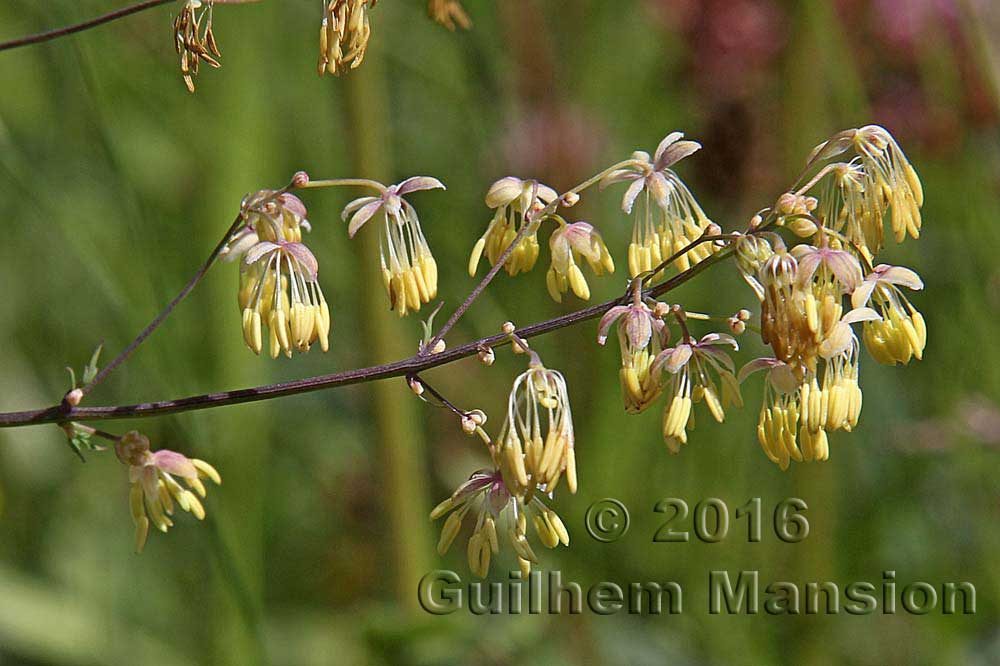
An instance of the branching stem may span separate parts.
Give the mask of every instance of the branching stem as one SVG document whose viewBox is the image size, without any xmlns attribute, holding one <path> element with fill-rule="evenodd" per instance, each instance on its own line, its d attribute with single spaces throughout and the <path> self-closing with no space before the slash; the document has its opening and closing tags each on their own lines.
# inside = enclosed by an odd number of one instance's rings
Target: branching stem
<svg viewBox="0 0 1000 666">
<path fill-rule="evenodd" d="M 149 417 L 258 401 L 395 377 L 412 375 L 478 354 L 480 349 L 498 347 L 510 342 L 510 336 L 500 333 L 431 355 L 422 356 L 418 355 L 391 363 L 359 369 L 225 392 L 205 394 L 178 399 L 119 406 L 83 407 L 71 407 L 65 404 L 43 409 L 0 414 L 0 428 L 74 421 L 110 420 Z M 623 302 L 623 297 L 612 300 L 518 329 L 514 334 L 522 338 L 531 338 L 599 317 L 612 307 Z M 730 257 L 733 250 L 726 248 L 714 254 L 684 272 L 646 290 L 644 296 L 654 298 L 675 289 L 710 267 Z"/>
<path fill-rule="evenodd" d="M 178 2 L 180 0 L 144 0 L 143 2 L 139 2 L 82 22 L 30 35 L 0 43 L 0 51 L 8 50 L 49 41 L 80 32 L 162 5 Z M 215 4 L 245 4 L 263 1 L 261 0 L 215 0 Z"/>
</svg>

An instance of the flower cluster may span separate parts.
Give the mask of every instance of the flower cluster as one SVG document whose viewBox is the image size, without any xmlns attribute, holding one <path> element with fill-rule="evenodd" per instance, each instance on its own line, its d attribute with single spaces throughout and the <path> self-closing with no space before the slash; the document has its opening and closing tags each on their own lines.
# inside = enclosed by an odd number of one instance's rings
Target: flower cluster
<svg viewBox="0 0 1000 666">
<path fill-rule="evenodd" d="M 758 438 L 767 456 L 784 468 L 794 461 L 826 460 L 830 454 L 828 434 L 837 430 L 850 431 L 857 425 L 863 401 L 859 380 L 860 344 L 852 326 L 862 324 L 865 347 L 877 362 L 893 365 L 922 357 L 927 335 L 924 319 L 901 292 L 900 287 L 918 290 L 924 286 L 913 270 L 881 264 L 872 267 L 872 258 L 883 246 L 883 225 L 888 212 L 895 241 L 919 236 L 922 190 L 915 172 L 893 138 L 882 127 L 872 126 L 839 133 L 815 149 L 809 167 L 852 150 L 857 154 L 852 160 L 825 165 L 803 190 L 782 195 L 775 207 L 775 224 L 809 240 L 788 250 L 780 236 L 746 235 L 736 241 L 738 267 L 761 301 L 761 337 L 774 351 L 774 357 L 753 360 L 740 371 L 740 381 L 758 370 L 766 370 L 765 395 L 758 426 Z M 823 189 L 819 199 L 804 194 L 812 186 Z"/>
<path fill-rule="evenodd" d="M 675 255 L 674 265 L 680 272 L 703 260 L 713 252 L 714 246 L 710 243 L 701 244 L 685 252 L 681 251 L 709 230 L 711 222 L 687 187 L 670 167 L 701 148 L 700 143 L 684 140 L 681 132 L 672 132 L 660 142 L 652 158 L 644 151 L 635 152 L 628 166 L 610 172 L 601 181 L 602 187 L 619 182 L 631 182 L 622 199 L 622 209 L 627 214 L 634 214 L 632 237 L 628 250 L 628 265 L 632 277 L 652 271 Z"/>
<path fill-rule="evenodd" d="M 616 322 L 622 361 L 620 380 L 627 413 L 642 412 L 664 392 L 668 397 L 663 420 L 663 435 L 671 452 L 678 452 L 694 422 L 692 404 L 703 401 L 712 417 L 721 422 L 729 405 L 741 405 L 740 384 L 755 371 L 767 371 L 757 436 L 767 456 L 784 469 L 794 461 L 826 460 L 829 456 L 829 433 L 857 427 L 863 397 L 859 382 L 860 342 L 853 327 L 862 325 L 864 345 L 876 361 L 890 365 L 922 358 L 927 336 L 925 321 L 901 289 L 922 290 L 923 282 L 911 269 L 872 262 L 883 246 L 883 228 L 887 216 L 895 241 L 919 237 L 922 194 L 919 178 L 894 139 L 881 127 L 869 126 L 839 133 L 813 150 L 803 178 L 813 174 L 802 188 L 782 194 L 773 207 L 755 215 L 745 231 L 719 237 L 722 243 L 698 246 L 677 259 L 681 271 L 727 245 L 742 276 L 761 303 L 759 334 L 775 355 L 748 362 L 738 374 L 725 345 L 738 350 L 735 338 L 712 332 L 696 341 L 687 331 L 688 316 L 680 306 L 669 307 L 642 298 L 642 282 L 634 283 L 633 302 L 612 307 L 599 323 L 598 342 L 603 345 Z M 644 276 L 703 233 L 715 233 L 693 198 L 669 167 L 701 147 L 675 132 L 662 141 L 653 158 L 637 152 L 631 163 L 604 176 L 602 184 L 631 180 L 622 205 L 627 212 L 640 202 L 629 258 L 631 275 Z M 736 335 L 747 330 L 750 313 L 744 310 L 724 319 Z M 683 333 L 681 343 L 668 348 L 670 333 L 665 317 L 673 314 Z M 781 229 L 800 242 L 789 248 Z M 831 162 L 848 151 L 855 153 L 848 161 Z"/>
<path fill-rule="evenodd" d="M 303 232 L 311 228 L 306 218 L 307 211 L 301 200 L 291 193 L 262 190 L 244 198 L 241 208 L 244 224 L 231 238 L 221 255 L 225 259 L 241 258 L 238 303 L 241 310 L 244 341 L 249 349 L 259 355 L 263 349 L 264 327 L 268 329 L 270 356 L 275 359 L 282 352 L 290 358 L 293 350 L 308 351 L 317 340 L 324 352 L 329 349 L 330 311 L 318 281 L 318 261 L 302 241 Z"/>
<path fill-rule="evenodd" d="M 218 48 L 212 27 L 213 9 L 213 0 L 187 0 L 176 18 L 173 27 L 176 52 L 180 55 L 180 66 L 183 79 L 189 91 L 195 92 L 194 77 L 198 75 L 200 62 L 204 62 L 215 69 L 221 67 L 219 60 L 221 53 Z"/>
<path fill-rule="evenodd" d="M 343 72 L 360 66 L 364 58 L 371 33 L 369 10 L 376 4 L 377 0 L 324 0 L 324 9 L 319 39 L 320 49 L 318 64 L 318 72 L 321 76 L 327 73 L 338 75 Z"/>
<path fill-rule="evenodd" d="M 528 227 L 503 265 L 510 276 L 529 271 L 533 268 L 539 255 L 538 231 L 541 221 L 537 216 L 559 197 L 552 188 L 534 181 L 509 176 L 496 181 L 489 189 L 485 198 L 486 206 L 496 211 L 486 231 L 473 248 L 469 263 L 469 275 L 474 276 L 484 252 L 491 265 L 495 265 L 521 232 L 522 227 Z"/>
<path fill-rule="evenodd" d="M 538 559 L 528 540 L 528 526 L 530 522 L 541 543 L 548 548 L 569 544 L 569 534 L 557 513 L 547 506 L 543 498 L 551 498 L 563 477 L 570 492 L 575 494 L 577 486 L 574 431 L 565 380 L 559 372 L 545 368 L 535 353 L 530 351 L 530 368 L 516 379 L 509 397 L 506 419 L 495 443 L 482 433 L 488 442 L 493 464 L 492 468 L 477 471 L 430 514 L 433 520 L 449 514 L 442 529 L 438 550 L 442 555 L 448 550 L 469 512 L 475 514 L 475 527 L 468 543 L 469 569 L 480 578 L 487 575 L 492 554 L 499 552 L 498 532 L 506 535 L 514 550 L 524 577 Z M 470 433 L 481 431 L 480 425 L 485 419 L 463 418 L 463 429 Z"/>
<path fill-rule="evenodd" d="M 893 237 L 898 244 L 908 236 L 918 238 L 922 222 L 920 211 L 923 201 L 923 191 L 918 176 L 898 144 L 888 131 L 876 124 L 842 132 L 816 147 L 810 159 L 811 164 L 836 157 L 851 149 L 857 154 L 849 162 L 832 164 L 823 200 L 823 219 L 827 228 L 842 234 L 848 242 L 858 247 L 869 261 L 882 249 L 884 242 L 884 220 L 888 210 Z"/>
<path fill-rule="evenodd" d="M 662 391 L 660 380 L 652 370 L 653 362 L 669 341 L 670 331 L 663 318 L 667 310 L 666 304 L 655 304 L 653 308 L 643 302 L 637 290 L 632 304 L 612 307 L 600 320 L 597 343 L 604 345 L 613 325 L 617 322 L 617 335 L 620 347 L 622 365 L 619 376 L 626 413 L 637 414 L 642 412 L 658 398 Z"/>
<path fill-rule="evenodd" d="M 687 431 L 694 426 L 693 404 L 703 401 L 714 419 L 721 423 L 725 418 L 725 409 L 733 405 L 742 407 L 742 400 L 734 372 L 734 364 L 729 354 L 718 347 L 728 345 L 738 351 L 738 344 L 729 334 L 709 333 L 697 341 L 685 333 L 684 341 L 674 347 L 663 350 L 654 360 L 651 372 L 664 386 L 668 399 L 664 413 L 662 429 L 664 439 L 670 453 L 678 453 L 682 444 L 687 444 Z"/>
<path fill-rule="evenodd" d="M 129 467 L 130 495 L 130 508 L 135 527 L 135 542 L 137 552 L 142 552 L 151 526 L 165 534 L 173 524 L 172 517 L 176 506 L 203 521 L 206 512 L 200 500 L 207 495 L 203 480 L 209 480 L 221 485 L 221 477 L 214 467 L 200 459 L 191 459 L 179 453 L 164 449 L 152 453 L 148 438 L 136 431 L 129 431 L 115 443 L 115 452 L 120 461 Z M 189 488 L 184 488 L 177 479 L 182 480 Z"/>
<path fill-rule="evenodd" d="M 501 179 L 492 185 L 486 196 L 486 205 L 496 211 L 486 231 L 474 246 L 469 263 L 469 276 L 474 276 L 484 252 L 491 265 L 495 266 L 512 245 L 517 242 L 504 261 L 504 267 L 510 276 L 531 270 L 537 261 L 539 254 L 538 232 L 542 222 L 551 219 L 559 225 L 549 238 L 551 264 L 546 276 L 546 283 L 549 294 L 558 303 L 571 288 L 576 297 L 586 300 L 590 298 L 590 288 L 578 264 L 582 258 L 597 276 L 614 272 L 614 262 L 599 232 L 589 223 L 580 221 L 571 223 L 551 212 L 559 197 L 555 190 L 537 182 L 509 176 Z M 574 201 L 570 196 L 566 201 Z"/>
<path fill-rule="evenodd" d="M 343 211 L 342 218 L 348 221 L 348 234 L 352 238 L 363 225 L 378 214 L 380 221 L 380 256 L 383 281 L 392 308 L 402 317 L 411 311 L 419 311 L 422 305 L 437 297 L 437 266 L 422 230 L 416 210 L 402 197 L 415 191 L 446 188 L 438 179 L 430 177 L 412 177 L 396 185 L 382 186 L 380 196 L 361 197 L 349 203 Z"/>
</svg>

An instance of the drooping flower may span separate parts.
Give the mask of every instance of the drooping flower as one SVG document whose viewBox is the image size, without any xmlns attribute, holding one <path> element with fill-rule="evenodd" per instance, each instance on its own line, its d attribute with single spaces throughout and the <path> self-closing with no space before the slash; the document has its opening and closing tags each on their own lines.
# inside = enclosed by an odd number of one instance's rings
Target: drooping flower
<svg viewBox="0 0 1000 666">
<path fill-rule="evenodd" d="M 215 39 L 212 24 L 214 4 L 213 0 L 187 0 L 174 22 L 174 38 L 176 51 L 180 56 L 180 66 L 183 79 L 191 94 L 195 91 L 194 78 L 198 75 L 200 63 L 203 61 L 211 67 L 218 68 L 222 66 L 218 59 L 221 55 Z"/>
<path fill-rule="evenodd" d="M 550 295 L 556 302 L 561 302 L 563 294 L 571 288 L 576 296 L 586 301 L 590 296 L 589 287 L 578 264 L 580 257 L 584 259 L 596 275 L 601 276 L 606 271 L 610 273 L 614 271 L 614 262 L 599 232 L 591 225 L 585 222 L 577 222 L 570 224 L 562 224 L 550 237 L 551 266 L 546 277 L 546 283 Z"/>
<path fill-rule="evenodd" d="M 663 319 L 641 300 L 637 299 L 632 304 L 612 307 L 601 319 L 598 329 L 598 344 L 604 345 L 612 325 L 617 322 L 617 335 L 621 352 L 622 366 L 619 372 L 620 381 L 626 412 L 634 414 L 642 412 L 656 400 L 662 391 L 662 386 L 656 373 L 650 372 L 653 361 L 669 340 L 670 331 Z"/>
<path fill-rule="evenodd" d="M 437 178 L 423 176 L 408 178 L 400 183 L 386 187 L 380 196 L 361 197 L 348 204 L 341 215 L 344 220 L 350 217 L 348 232 L 351 239 L 363 225 L 378 214 L 382 223 L 379 228 L 381 266 L 384 284 L 392 308 L 402 317 L 411 311 L 419 311 L 421 305 L 433 299 L 437 293 L 437 266 L 422 230 L 416 210 L 402 197 L 416 191 L 446 188 Z"/>
<path fill-rule="evenodd" d="M 881 315 L 881 319 L 868 321 L 864 324 L 863 337 L 866 347 L 873 358 L 880 363 L 891 365 L 898 363 L 907 364 L 911 358 L 921 359 L 926 342 L 927 331 L 923 316 L 910 302 L 898 287 L 903 286 L 913 290 L 922 290 L 923 282 L 915 272 L 908 268 L 879 264 L 863 281 L 852 294 L 852 305 L 856 308 L 861 308 L 871 303 Z"/>
<path fill-rule="evenodd" d="M 896 243 L 902 242 L 907 235 L 918 239 L 922 222 L 920 211 L 923 201 L 923 191 L 918 175 L 893 137 L 885 128 L 877 125 L 870 125 L 840 132 L 815 148 L 809 160 L 809 165 L 835 157 L 852 148 L 857 157 L 846 163 L 833 165 L 830 189 L 823 195 L 825 223 L 833 230 L 843 231 L 848 240 L 862 248 L 869 260 L 881 249 L 883 242 L 883 223 L 886 213 L 890 212 L 890 223 Z"/>
<path fill-rule="evenodd" d="M 619 182 L 631 182 L 622 199 L 622 209 L 627 214 L 634 214 L 632 239 L 628 250 L 629 268 L 632 277 L 651 270 L 701 236 L 711 223 L 690 191 L 670 167 L 701 148 L 698 142 L 681 140 L 684 133 L 675 132 L 662 139 L 651 160 L 647 152 L 638 151 L 633 154 L 633 164 L 626 168 L 615 170 L 602 179 L 602 187 Z M 708 257 L 713 251 L 712 243 L 704 243 L 679 256 L 673 264 L 680 272 Z"/>
<path fill-rule="evenodd" d="M 308 351 L 312 343 L 318 340 L 324 353 L 329 347 L 330 314 L 328 306 L 318 282 L 318 263 L 309 249 L 303 243 L 283 241 L 260 241 L 246 252 L 241 272 L 240 305 L 242 309 L 244 341 L 255 354 L 261 354 L 263 343 L 263 325 L 268 326 L 271 358 L 276 358 L 281 351 L 290 358 L 293 349 L 303 352 Z"/>
<path fill-rule="evenodd" d="M 320 51 L 318 63 L 318 72 L 321 77 L 326 73 L 337 75 L 359 66 L 363 61 L 371 33 L 369 10 L 376 4 L 377 0 L 324 0 L 325 6 L 319 37 Z"/>
<path fill-rule="evenodd" d="M 709 333 L 696 342 L 689 337 L 675 347 L 664 349 L 654 360 L 651 372 L 658 376 L 666 372 L 669 378 L 659 380 L 669 396 L 663 419 L 663 436 L 670 453 L 678 453 L 681 446 L 687 442 L 687 430 L 693 423 L 692 405 L 703 400 L 717 422 L 723 421 L 725 415 L 724 410 L 731 405 L 742 405 L 742 400 L 734 373 L 734 365 L 730 355 L 718 347 L 728 345 L 738 351 L 738 342 L 729 334 Z"/>
<path fill-rule="evenodd" d="M 532 351 L 529 369 L 516 379 L 509 396 L 507 415 L 498 438 L 498 462 L 508 487 L 518 495 L 529 499 L 536 487 L 543 487 L 546 493 L 552 493 L 565 473 L 570 493 L 575 493 L 577 485 L 574 430 L 566 383 L 561 373 L 545 368 L 536 354 Z"/>
<path fill-rule="evenodd" d="M 860 264 L 854 256 L 846 251 L 825 246 L 798 245 L 790 253 L 781 248 L 761 266 L 758 278 L 764 292 L 761 314 L 761 333 L 763 341 L 774 349 L 776 358 L 798 367 L 814 369 L 819 353 L 820 346 L 840 321 L 843 314 L 843 296 L 854 290 L 861 281 Z"/>
<path fill-rule="evenodd" d="M 537 260 L 539 252 L 537 232 L 540 221 L 534 217 L 549 204 L 557 199 L 558 195 L 552 188 L 531 180 L 526 181 L 509 175 L 497 181 L 490 188 L 485 198 L 486 206 L 496 211 L 484 234 L 477 242 L 470 256 L 469 269 L 470 277 L 475 275 L 480 259 L 484 253 L 493 266 L 511 244 L 524 226 L 530 227 L 505 262 L 505 268 L 510 276 L 531 270 Z"/>
<path fill-rule="evenodd" d="M 202 480 L 207 479 L 221 485 L 221 477 L 213 466 L 201 460 L 188 458 L 182 454 L 164 449 L 152 453 L 148 438 L 136 431 L 129 431 L 115 444 L 115 452 L 120 461 L 129 467 L 130 495 L 130 509 L 136 529 L 135 537 L 137 553 L 142 551 L 146 541 L 150 525 L 164 533 L 174 524 L 172 520 L 175 504 L 184 511 L 192 513 L 199 521 L 204 519 L 205 511 L 200 499 L 206 497 L 206 490 Z M 177 479 L 183 480 L 189 489 L 183 487 Z"/>
<path fill-rule="evenodd" d="M 273 359 L 283 352 L 290 357 L 293 350 L 308 351 L 312 343 L 319 341 L 322 351 L 329 349 L 330 311 L 318 281 L 318 263 L 312 253 L 302 242 L 303 230 L 310 230 L 305 206 L 299 198 L 289 193 L 263 190 L 245 197 L 241 209 L 245 223 L 231 238 L 220 254 L 221 259 L 229 261 L 241 258 L 238 303 L 241 310 L 244 341 L 251 351 L 259 355 L 263 348 L 265 326 L 269 329 L 270 354 Z"/>
<path fill-rule="evenodd" d="M 472 514 L 475 518 L 474 530 L 467 547 L 469 566 L 473 574 L 481 578 L 487 576 L 492 555 L 499 552 L 500 534 L 506 535 L 516 554 L 524 576 L 538 559 L 527 538 L 529 519 L 543 545 L 552 549 L 560 543 L 569 546 L 569 534 L 562 520 L 551 508 L 547 507 L 537 493 L 527 497 L 513 492 L 507 485 L 506 477 L 499 468 L 478 470 L 448 498 L 439 504 L 431 513 L 431 519 L 435 520 L 447 514 L 438 545 L 439 554 L 444 555 L 456 538 L 467 515 Z"/>
<path fill-rule="evenodd" d="M 907 235 L 915 239 L 919 237 L 921 222 L 920 208 L 923 203 L 922 186 L 915 171 L 896 141 L 886 129 L 877 125 L 869 125 L 858 129 L 854 139 L 854 145 L 865 166 L 866 190 L 880 191 L 891 212 L 891 224 L 896 242 L 901 244 Z"/>
<path fill-rule="evenodd" d="M 850 431 L 857 425 L 862 405 L 862 393 L 859 383 L 859 343 L 849 325 L 877 318 L 878 314 L 868 308 L 858 308 L 848 313 L 839 322 L 819 350 L 819 362 L 813 369 L 805 369 L 776 358 L 755 359 L 742 368 L 738 378 L 741 383 L 751 374 L 760 370 L 766 370 L 764 399 L 758 424 L 758 439 L 766 455 L 783 469 L 787 469 L 790 460 L 800 461 L 827 460 L 829 456 L 829 433 L 838 430 Z"/>
</svg>

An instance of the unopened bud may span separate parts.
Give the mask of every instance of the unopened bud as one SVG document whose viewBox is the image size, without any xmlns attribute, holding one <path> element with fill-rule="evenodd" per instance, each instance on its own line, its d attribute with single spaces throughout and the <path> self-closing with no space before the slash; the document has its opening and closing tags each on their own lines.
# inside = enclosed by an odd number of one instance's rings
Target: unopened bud
<svg viewBox="0 0 1000 666">
<path fill-rule="evenodd" d="M 422 396 L 424 390 L 424 386 L 420 381 L 415 378 L 409 378 L 408 383 L 410 388 L 417 397 Z"/>
<path fill-rule="evenodd" d="M 446 343 L 443 339 L 439 339 L 434 345 L 430 351 L 431 354 L 439 354 L 446 350 Z"/>
<path fill-rule="evenodd" d="M 78 406 L 81 402 L 84 396 L 83 391 L 79 388 L 75 388 L 67 393 L 64 397 L 64 401 L 71 406 L 74 407 Z"/>
<path fill-rule="evenodd" d="M 463 416 L 461 419 L 461 425 L 462 429 L 466 434 L 471 435 L 475 434 L 478 427 L 476 423 L 468 416 Z"/>
<path fill-rule="evenodd" d="M 299 171 L 294 174 L 291 183 L 294 188 L 302 188 L 307 186 L 310 182 L 310 178 L 307 172 L 303 171 Z"/>
<path fill-rule="evenodd" d="M 792 232 L 801 238 L 809 238 L 817 232 L 817 225 L 808 218 L 796 218 L 788 223 L 787 226 Z"/>
<path fill-rule="evenodd" d="M 790 214 L 794 211 L 797 201 L 797 197 L 792 193 L 783 193 L 778 199 L 776 203 L 776 209 L 783 214 Z"/>
<path fill-rule="evenodd" d="M 805 204 L 807 211 L 813 211 L 817 208 L 818 204 L 818 199 L 814 197 L 810 196 L 805 198 Z"/>
<path fill-rule="evenodd" d="M 706 226 L 705 230 L 705 234 L 712 236 L 721 235 L 722 231 L 721 227 L 716 223 L 712 222 Z"/>
<path fill-rule="evenodd" d="M 670 311 L 670 305 L 666 303 L 661 302 L 657 302 L 653 309 L 653 314 L 658 318 L 662 318 L 667 315 Z"/>
<path fill-rule="evenodd" d="M 487 419 L 486 414 L 481 410 L 477 409 L 471 411 L 467 413 L 467 417 L 471 419 L 475 424 L 480 426 L 486 423 Z"/>
<path fill-rule="evenodd" d="M 508 321 L 503 324 L 501 328 L 502 332 L 506 335 L 512 335 L 516 329 L 515 325 L 511 322 Z"/>
<path fill-rule="evenodd" d="M 567 207 L 571 207 L 578 203 L 580 199 L 580 195 L 576 193 L 571 191 L 565 193 L 561 198 L 561 202 L 563 206 Z"/>
<path fill-rule="evenodd" d="M 490 366 L 494 363 L 495 359 L 495 354 L 492 348 L 483 348 L 479 350 L 478 356 L 480 361 L 486 366 Z"/>
<path fill-rule="evenodd" d="M 759 214 L 755 214 L 751 219 L 749 224 L 750 229 L 755 229 L 761 225 L 763 221 L 763 217 Z"/>
<path fill-rule="evenodd" d="M 727 320 L 727 322 L 731 331 L 734 335 L 740 335 L 745 332 L 746 328 L 746 324 L 742 321 L 735 317 L 732 317 Z"/>
<path fill-rule="evenodd" d="M 751 317 L 751 312 L 746 309 L 740 309 L 735 315 L 739 320 L 744 321 L 748 321 Z"/>
</svg>

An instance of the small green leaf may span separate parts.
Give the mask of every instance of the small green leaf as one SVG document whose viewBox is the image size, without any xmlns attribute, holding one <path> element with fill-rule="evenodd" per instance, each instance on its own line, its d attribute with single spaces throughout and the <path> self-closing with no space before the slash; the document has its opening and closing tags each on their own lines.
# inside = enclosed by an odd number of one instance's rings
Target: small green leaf
<svg viewBox="0 0 1000 666">
<path fill-rule="evenodd" d="M 91 449 L 91 435 L 75 429 L 73 435 L 68 437 L 68 443 L 70 447 L 82 462 L 87 462 L 82 451 L 83 448 Z"/>
<path fill-rule="evenodd" d="M 444 303 L 440 302 L 434 310 L 430 314 L 426 321 L 422 321 L 421 324 L 423 328 L 424 335 L 423 336 L 423 342 L 426 344 L 433 338 L 433 322 L 435 317 L 440 311 Z"/>
<path fill-rule="evenodd" d="M 98 361 L 103 348 L 103 340 L 96 348 L 91 357 L 89 364 L 85 367 L 83 375 L 83 384 L 86 385 L 91 383 L 96 376 L 98 371 Z"/>
</svg>

